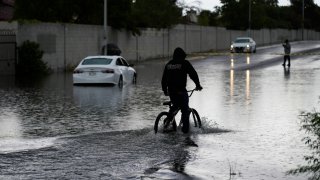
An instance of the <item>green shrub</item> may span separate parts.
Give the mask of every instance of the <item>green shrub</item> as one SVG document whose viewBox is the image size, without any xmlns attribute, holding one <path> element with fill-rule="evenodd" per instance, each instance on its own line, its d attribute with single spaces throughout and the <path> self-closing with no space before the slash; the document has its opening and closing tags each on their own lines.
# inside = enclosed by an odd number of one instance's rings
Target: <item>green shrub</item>
<svg viewBox="0 0 320 180">
<path fill-rule="evenodd" d="M 19 47 L 18 48 L 18 59 L 16 69 L 18 75 L 23 76 L 29 76 L 46 75 L 50 73 L 50 68 L 48 68 L 47 64 L 42 61 L 43 52 L 44 51 L 40 50 L 40 46 L 37 42 L 32 42 L 28 40 L 28 41 L 23 42 L 21 46 Z"/>
<path fill-rule="evenodd" d="M 307 173 L 312 175 L 309 179 L 315 180 L 319 180 L 320 178 L 320 113 L 315 111 L 312 112 L 305 112 L 301 113 L 301 118 L 302 116 L 301 123 L 302 123 L 301 130 L 303 130 L 306 132 L 307 136 L 302 139 L 312 152 L 310 155 L 304 156 L 304 160 L 307 161 L 307 165 L 303 166 L 300 166 L 297 168 L 289 171 L 286 173 L 296 175 L 296 174 Z"/>
</svg>

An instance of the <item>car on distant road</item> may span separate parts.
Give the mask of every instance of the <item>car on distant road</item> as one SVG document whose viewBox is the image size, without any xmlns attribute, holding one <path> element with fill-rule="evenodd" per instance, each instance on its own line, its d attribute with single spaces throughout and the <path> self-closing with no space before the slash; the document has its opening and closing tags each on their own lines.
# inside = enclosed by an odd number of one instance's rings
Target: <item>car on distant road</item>
<svg viewBox="0 0 320 180">
<path fill-rule="evenodd" d="M 256 51 L 256 43 L 252 38 L 248 37 L 239 37 L 234 40 L 231 45 L 230 50 L 233 54 L 233 52 L 237 53 L 240 52 L 255 53 Z"/>
<path fill-rule="evenodd" d="M 132 65 L 129 65 L 127 61 L 123 57 L 119 56 L 89 56 L 84 58 L 74 70 L 73 73 L 73 85 L 88 84 L 106 84 L 119 85 L 119 87 L 123 87 L 123 83 L 136 83 L 137 78 L 137 74 L 135 70 Z"/>
</svg>

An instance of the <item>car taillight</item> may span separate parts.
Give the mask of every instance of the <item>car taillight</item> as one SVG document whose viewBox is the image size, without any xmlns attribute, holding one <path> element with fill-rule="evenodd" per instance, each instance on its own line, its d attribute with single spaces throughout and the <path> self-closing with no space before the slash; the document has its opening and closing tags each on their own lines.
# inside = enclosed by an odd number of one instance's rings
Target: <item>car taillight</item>
<svg viewBox="0 0 320 180">
<path fill-rule="evenodd" d="M 112 69 L 105 69 L 100 72 L 104 73 L 114 73 L 114 70 Z"/>
<path fill-rule="evenodd" d="M 73 74 L 74 73 L 75 74 L 83 73 L 83 70 L 78 69 L 74 70 Z"/>
</svg>

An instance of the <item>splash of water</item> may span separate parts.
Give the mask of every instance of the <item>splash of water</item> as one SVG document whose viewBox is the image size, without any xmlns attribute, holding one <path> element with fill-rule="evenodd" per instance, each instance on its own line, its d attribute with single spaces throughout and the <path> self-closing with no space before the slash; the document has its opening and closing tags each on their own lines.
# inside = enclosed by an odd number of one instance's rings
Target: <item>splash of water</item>
<svg viewBox="0 0 320 180">
<path fill-rule="evenodd" d="M 9 153 L 26 151 L 38 149 L 40 149 L 53 146 L 56 139 L 57 138 L 48 138 L 32 139 L 12 138 L 1 138 L 0 141 L 0 154 L 5 154 Z"/>
<path fill-rule="evenodd" d="M 198 134 L 205 134 L 218 133 L 222 133 L 231 132 L 231 130 L 220 128 L 218 123 L 216 121 L 209 119 L 206 117 L 201 117 L 201 120 L 202 126 L 199 130 L 199 128 L 192 128 L 192 132 Z"/>
<path fill-rule="evenodd" d="M 21 124 L 21 121 L 18 115 L 12 111 L 8 110 L 4 110 L 4 111 L 0 117 L 0 153 L 8 153 L 24 151 L 43 148 L 51 146 L 53 146 L 54 142 L 57 138 L 49 138 L 31 139 L 27 139 L 22 136 L 23 132 L 23 128 Z"/>
</svg>

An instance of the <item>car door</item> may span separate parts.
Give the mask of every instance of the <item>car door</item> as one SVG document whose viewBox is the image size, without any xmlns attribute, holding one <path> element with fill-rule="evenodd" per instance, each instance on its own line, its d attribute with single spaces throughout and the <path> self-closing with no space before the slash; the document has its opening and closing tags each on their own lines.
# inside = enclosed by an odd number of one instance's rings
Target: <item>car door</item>
<svg viewBox="0 0 320 180">
<path fill-rule="evenodd" d="M 252 39 L 250 39 L 250 42 L 251 52 L 255 52 L 256 48 L 256 44 L 254 40 Z"/>
<path fill-rule="evenodd" d="M 125 72 L 126 71 L 125 66 L 124 66 L 122 61 L 121 58 L 117 58 L 116 62 L 117 70 L 118 68 L 120 75 L 119 73 L 119 77 L 122 75 L 124 81 L 126 81 L 126 77 Z"/>
<path fill-rule="evenodd" d="M 129 65 L 124 58 L 121 58 L 121 59 L 123 66 L 123 73 L 125 77 L 124 77 L 126 82 L 130 82 L 131 78 L 132 80 L 130 73 L 129 67 L 131 67 Z"/>
</svg>

